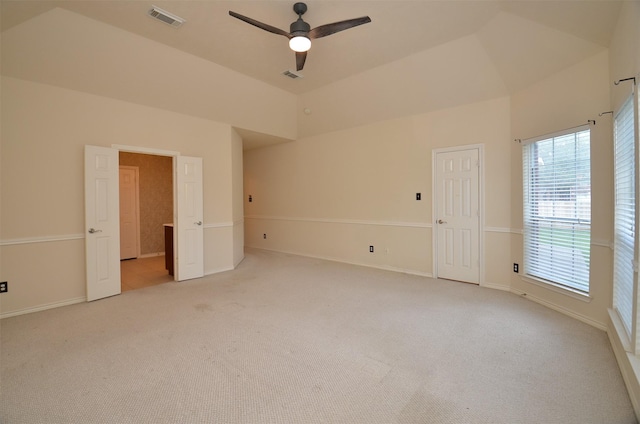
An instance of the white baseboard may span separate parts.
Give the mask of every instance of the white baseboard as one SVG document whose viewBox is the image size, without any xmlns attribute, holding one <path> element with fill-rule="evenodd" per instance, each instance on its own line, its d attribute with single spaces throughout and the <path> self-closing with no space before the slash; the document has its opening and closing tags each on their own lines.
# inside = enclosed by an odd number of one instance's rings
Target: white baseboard
<svg viewBox="0 0 640 424">
<path fill-rule="evenodd" d="M 15 311 L 4 313 L 0 313 L 0 319 L 32 313 L 60 307 L 72 305 L 72 304 L 83 303 L 87 301 L 86 297 L 78 297 L 76 298 L 70 299 L 58 302 L 55 302 L 37 306 L 23 309 Z"/>
<path fill-rule="evenodd" d="M 219 268 L 211 270 L 206 270 L 204 274 L 206 276 L 215 274 L 228 271 L 231 271 L 235 269 L 234 267 L 225 267 L 223 268 Z"/>
<path fill-rule="evenodd" d="M 152 253 L 142 254 L 137 257 L 141 259 L 160 256 L 165 256 L 165 252 L 155 252 L 157 253 Z"/>
<path fill-rule="evenodd" d="M 252 249 L 268 251 L 293 255 L 318 259 L 325 260 L 353 265 L 366 267 L 389 271 L 397 272 L 412 275 L 433 278 L 432 273 L 429 273 L 406 269 L 388 266 L 381 266 L 372 264 L 355 262 L 353 261 L 346 261 L 342 259 L 327 256 L 304 254 L 304 253 L 279 250 L 246 246 L 247 247 Z"/>
<path fill-rule="evenodd" d="M 608 329 L 606 324 L 595 320 L 591 318 L 575 312 L 568 309 L 564 307 L 540 298 L 525 292 L 512 288 L 510 290 L 511 292 L 520 296 L 528 298 L 532 301 L 559 312 L 583 322 L 601 330 L 606 331 Z"/>
<path fill-rule="evenodd" d="M 244 255 L 235 262 L 237 263 L 234 263 L 233 269 L 237 268 L 241 262 L 245 259 Z"/>
<path fill-rule="evenodd" d="M 503 291 L 511 291 L 511 287 L 500 284 L 492 283 L 489 282 L 485 282 L 480 284 L 481 287 Z"/>
</svg>

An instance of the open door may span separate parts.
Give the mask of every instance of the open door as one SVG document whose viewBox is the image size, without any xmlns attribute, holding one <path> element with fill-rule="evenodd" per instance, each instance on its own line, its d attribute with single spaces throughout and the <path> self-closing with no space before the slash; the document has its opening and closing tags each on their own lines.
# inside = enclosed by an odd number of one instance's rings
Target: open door
<svg viewBox="0 0 640 424">
<path fill-rule="evenodd" d="M 176 280 L 180 281 L 204 276 L 204 265 L 203 250 L 204 246 L 203 227 L 203 187 L 202 158 L 178 156 L 176 158 L 177 212 L 175 221 L 177 225 L 174 229 L 174 240 L 177 240 Z"/>
<path fill-rule="evenodd" d="M 87 300 L 90 301 L 121 294 L 119 222 L 119 163 L 118 150 L 114 149 L 86 145 L 85 150 L 85 232 L 86 267 L 87 279 Z"/>
</svg>

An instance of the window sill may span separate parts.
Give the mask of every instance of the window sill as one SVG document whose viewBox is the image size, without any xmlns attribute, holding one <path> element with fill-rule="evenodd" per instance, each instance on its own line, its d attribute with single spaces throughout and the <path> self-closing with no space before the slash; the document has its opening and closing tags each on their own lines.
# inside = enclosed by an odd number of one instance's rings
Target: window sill
<svg viewBox="0 0 640 424">
<path fill-rule="evenodd" d="M 587 303 L 591 302 L 592 298 L 590 295 L 564 286 L 559 285 L 546 281 L 541 280 L 527 275 L 521 275 L 520 277 L 522 281 L 539 286 L 552 291 Z"/>
<path fill-rule="evenodd" d="M 630 342 L 623 325 L 616 311 L 609 309 L 608 311 L 610 320 L 607 332 L 621 373 L 636 415 L 636 417 L 640 417 L 640 358 L 631 352 Z"/>
</svg>

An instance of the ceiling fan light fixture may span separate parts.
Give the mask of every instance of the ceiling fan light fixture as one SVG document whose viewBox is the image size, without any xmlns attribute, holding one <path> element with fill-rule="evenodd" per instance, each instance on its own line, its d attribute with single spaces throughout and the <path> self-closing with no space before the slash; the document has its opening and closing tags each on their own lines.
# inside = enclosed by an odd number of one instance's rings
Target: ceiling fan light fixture
<svg viewBox="0 0 640 424">
<path fill-rule="evenodd" d="M 311 46 L 311 39 L 315 39 L 324 37 L 364 24 L 371 22 L 371 20 L 368 16 L 336 22 L 319 26 L 312 29 L 309 24 L 302 19 L 302 15 L 307 11 L 306 3 L 298 2 L 293 5 L 294 12 L 298 15 L 298 19 L 290 25 L 290 31 L 288 32 L 281 29 L 242 15 L 229 10 L 229 15 L 265 31 L 278 35 L 284 36 L 288 38 L 290 48 L 295 52 L 296 66 L 296 70 L 300 72 L 303 68 L 307 57 L 307 52 Z"/>
<path fill-rule="evenodd" d="M 292 50 L 296 52 L 305 52 L 309 50 L 311 46 L 311 42 L 309 38 L 305 36 L 295 36 L 289 40 L 289 45 Z"/>
</svg>

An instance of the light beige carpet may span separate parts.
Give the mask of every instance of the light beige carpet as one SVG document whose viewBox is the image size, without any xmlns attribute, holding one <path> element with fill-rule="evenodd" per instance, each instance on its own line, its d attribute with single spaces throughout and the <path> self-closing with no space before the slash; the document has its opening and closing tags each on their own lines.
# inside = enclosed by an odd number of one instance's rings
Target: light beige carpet
<svg viewBox="0 0 640 424">
<path fill-rule="evenodd" d="M 504 423 L 635 423 L 633 411 L 605 333 L 513 294 L 473 286 L 264 251 L 250 250 L 237 270 L 182 283 L 170 283 L 125 293 L 112 298 L 1 320 L 1 423 Z"/>
</svg>

